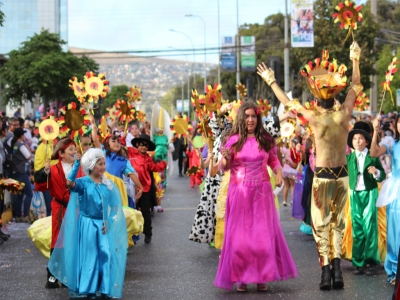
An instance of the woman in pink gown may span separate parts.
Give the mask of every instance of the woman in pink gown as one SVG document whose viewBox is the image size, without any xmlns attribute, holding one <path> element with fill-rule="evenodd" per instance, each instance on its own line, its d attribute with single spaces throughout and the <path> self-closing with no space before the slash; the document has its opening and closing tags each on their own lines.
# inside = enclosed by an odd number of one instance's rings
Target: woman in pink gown
<svg viewBox="0 0 400 300">
<path fill-rule="evenodd" d="M 225 145 L 221 147 L 223 156 L 221 164 L 225 170 L 230 169 L 231 175 L 226 205 L 224 241 L 214 285 L 226 289 L 232 289 L 233 285 L 237 283 L 237 290 L 241 292 L 247 290 L 247 284 L 257 284 L 257 290 L 267 290 L 266 282 L 281 280 L 297 277 L 297 269 L 285 240 L 279 221 L 274 201 L 274 197 L 268 173 L 267 166 L 271 167 L 276 174 L 276 185 L 282 185 L 282 172 L 273 138 L 263 128 L 259 109 L 254 102 L 245 102 L 239 109 L 234 126 L 226 139 Z"/>
</svg>

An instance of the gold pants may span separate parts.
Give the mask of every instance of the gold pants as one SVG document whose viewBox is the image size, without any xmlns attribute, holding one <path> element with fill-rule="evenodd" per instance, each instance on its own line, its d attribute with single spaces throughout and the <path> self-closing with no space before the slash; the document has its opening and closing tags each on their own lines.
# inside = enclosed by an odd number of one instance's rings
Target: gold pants
<svg viewBox="0 0 400 300">
<path fill-rule="evenodd" d="M 320 266 L 322 267 L 330 264 L 330 261 L 335 258 L 341 258 L 342 246 L 342 242 L 345 226 L 345 220 L 344 209 L 347 197 L 348 189 L 348 176 L 333 179 L 319 178 L 316 175 L 313 180 L 311 206 L 311 214 L 313 235 L 316 243 L 319 256 Z"/>
</svg>

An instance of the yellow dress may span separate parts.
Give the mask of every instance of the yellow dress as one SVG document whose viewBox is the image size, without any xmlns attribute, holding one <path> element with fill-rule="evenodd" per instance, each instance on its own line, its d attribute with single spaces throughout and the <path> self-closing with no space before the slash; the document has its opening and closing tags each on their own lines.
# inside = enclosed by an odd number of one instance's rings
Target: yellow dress
<svg viewBox="0 0 400 300">
<path fill-rule="evenodd" d="M 128 207 L 128 200 L 126 188 L 123 180 L 110 174 L 105 171 L 104 175 L 115 184 L 120 191 L 124 215 L 125 215 L 127 230 L 128 247 L 132 247 L 134 244 L 132 240 L 132 235 L 138 235 L 143 232 L 143 228 L 144 222 L 142 214 L 140 211 Z M 34 244 L 37 248 L 45 257 L 50 258 L 50 253 L 51 237 L 52 231 L 51 216 L 36 220 L 28 229 L 28 235 L 31 239 Z"/>
<path fill-rule="evenodd" d="M 217 199 L 216 223 L 216 227 L 214 239 L 215 247 L 217 249 L 222 249 L 222 247 L 224 236 L 225 217 L 226 203 L 227 196 L 230 179 L 230 171 L 226 171 L 223 176 L 220 186 L 219 193 Z"/>
<path fill-rule="evenodd" d="M 352 236 L 352 222 L 351 217 L 350 194 L 350 190 L 349 190 L 347 199 L 344 210 L 345 216 L 345 229 L 343 238 L 342 243 L 342 258 L 348 260 L 352 261 L 352 245 L 353 241 Z M 386 207 L 378 207 L 378 249 L 379 255 L 381 262 L 385 262 L 386 254 L 387 250 L 386 245 L 387 238 L 386 233 Z M 382 189 L 381 188 L 381 183 L 378 183 L 378 190 Z"/>
</svg>

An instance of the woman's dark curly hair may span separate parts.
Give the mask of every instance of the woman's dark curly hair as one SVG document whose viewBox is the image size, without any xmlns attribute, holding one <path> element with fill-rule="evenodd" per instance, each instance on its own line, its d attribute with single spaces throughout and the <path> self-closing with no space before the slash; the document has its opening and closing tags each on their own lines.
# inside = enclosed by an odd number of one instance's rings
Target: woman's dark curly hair
<svg viewBox="0 0 400 300">
<path fill-rule="evenodd" d="M 245 111 L 249 109 L 253 109 L 256 113 L 258 108 L 257 104 L 251 101 L 247 101 L 242 104 L 239 109 L 237 113 L 236 119 L 231 130 L 226 134 L 225 138 L 238 134 L 240 139 L 232 145 L 235 154 L 241 151 L 245 142 L 246 142 L 247 138 L 246 116 Z M 267 152 L 271 150 L 275 146 L 275 142 L 273 138 L 264 128 L 261 116 L 261 113 L 256 114 L 257 116 L 257 125 L 255 129 L 255 136 L 259 146 L 260 151 L 262 149 Z"/>
</svg>

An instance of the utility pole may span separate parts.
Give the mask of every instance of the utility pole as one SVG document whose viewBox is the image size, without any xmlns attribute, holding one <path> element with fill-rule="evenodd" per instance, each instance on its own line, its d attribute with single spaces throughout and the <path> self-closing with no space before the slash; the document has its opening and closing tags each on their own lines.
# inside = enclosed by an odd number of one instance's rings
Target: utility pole
<svg viewBox="0 0 400 300">
<path fill-rule="evenodd" d="M 239 24 L 239 15 L 238 4 L 238 0 L 236 0 L 237 12 L 237 27 L 236 46 L 236 84 L 238 85 L 240 82 L 240 43 Z M 237 99 L 240 99 L 240 96 L 238 90 L 237 93 Z"/>
<path fill-rule="evenodd" d="M 377 112 L 378 106 L 378 94 L 377 92 L 378 88 L 377 79 L 377 75 L 371 75 L 370 80 L 372 85 L 370 89 L 370 109 L 371 113 L 373 113 Z M 371 0 L 371 12 L 374 17 L 376 22 L 378 21 L 377 9 L 378 1 L 376 0 Z M 377 63 L 375 62 L 373 66 L 373 70 L 377 70 Z M 376 50 L 376 42 L 374 42 L 374 47 Z"/>
<path fill-rule="evenodd" d="M 288 33 L 289 28 L 288 23 L 288 7 L 287 0 L 285 0 L 285 10 L 284 29 L 285 33 L 284 34 L 285 41 L 284 56 L 284 89 L 285 93 L 288 93 L 290 88 L 289 68 L 289 52 Z"/>
</svg>

